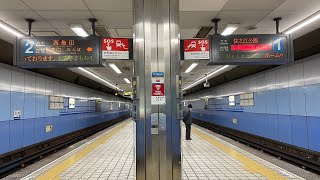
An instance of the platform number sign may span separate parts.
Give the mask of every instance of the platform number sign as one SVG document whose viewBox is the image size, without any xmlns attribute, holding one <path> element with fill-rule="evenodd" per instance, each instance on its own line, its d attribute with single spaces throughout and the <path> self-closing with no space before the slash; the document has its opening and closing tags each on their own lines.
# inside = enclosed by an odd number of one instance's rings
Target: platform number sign
<svg viewBox="0 0 320 180">
<path fill-rule="evenodd" d="M 25 41 L 24 50 L 24 54 L 34 54 L 34 42 L 32 41 Z"/>
<path fill-rule="evenodd" d="M 274 52 L 283 52 L 284 50 L 284 42 L 283 38 L 279 37 L 281 38 L 274 38 L 273 48 Z"/>
</svg>

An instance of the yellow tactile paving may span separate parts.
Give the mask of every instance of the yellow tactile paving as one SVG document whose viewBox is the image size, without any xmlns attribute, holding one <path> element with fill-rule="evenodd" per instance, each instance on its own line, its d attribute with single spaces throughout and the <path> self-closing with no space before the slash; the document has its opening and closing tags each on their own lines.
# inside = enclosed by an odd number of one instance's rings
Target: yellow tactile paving
<svg viewBox="0 0 320 180">
<path fill-rule="evenodd" d="M 58 176 L 70 167 L 79 160 L 88 154 L 100 145 L 104 143 L 111 137 L 114 135 L 123 128 L 130 122 L 127 121 L 123 123 L 122 123 L 118 126 L 112 129 L 110 132 L 96 140 L 87 146 L 85 148 L 66 159 L 57 165 L 46 171 L 36 178 L 38 180 L 46 180 L 50 179 L 58 180 L 61 178 Z"/>
<path fill-rule="evenodd" d="M 230 156 L 234 158 L 244 164 L 244 169 L 251 173 L 258 173 L 263 176 L 269 179 L 275 180 L 283 180 L 287 179 L 287 178 L 281 175 L 258 162 L 235 150 L 220 142 L 200 131 L 195 128 L 192 128 L 192 132 L 201 138 L 205 140 L 214 146 L 218 148 Z"/>
</svg>

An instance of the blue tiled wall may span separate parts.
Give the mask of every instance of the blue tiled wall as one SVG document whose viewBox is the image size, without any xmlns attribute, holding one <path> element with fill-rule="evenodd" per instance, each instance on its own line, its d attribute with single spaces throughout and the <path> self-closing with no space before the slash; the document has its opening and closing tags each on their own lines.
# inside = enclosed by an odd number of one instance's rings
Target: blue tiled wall
<svg viewBox="0 0 320 180">
<path fill-rule="evenodd" d="M 205 91 L 192 94 L 186 97 L 184 101 L 195 99 L 201 99 L 197 101 L 203 101 L 203 97 L 215 97 L 208 100 L 208 109 L 198 108 L 194 108 L 192 112 L 192 117 L 202 120 L 267 138 L 314 151 L 320 152 L 320 111 L 319 107 L 320 101 L 320 71 L 315 67 L 320 67 L 320 54 L 319 54 L 291 64 L 282 66 L 219 86 L 211 88 Z M 240 107 L 239 95 L 245 93 L 253 93 L 254 97 L 254 106 L 248 106 Z M 236 95 L 236 106 L 229 106 L 228 95 Z M 238 125 L 232 122 L 233 117 L 238 119 Z"/>
<path fill-rule="evenodd" d="M 10 66 L 6 65 L 0 63 L 0 140 L 0 154 L 6 153 L 24 147 L 43 141 L 104 122 L 129 114 L 125 103 L 121 103 L 119 108 L 119 102 L 115 102 L 120 98 L 104 94 L 100 92 L 92 90 L 44 76 Z M 50 110 L 48 106 L 49 104 L 49 96 L 64 96 L 64 110 Z M 100 112 L 95 112 L 95 100 L 91 100 L 90 97 L 98 97 L 102 100 L 103 104 Z M 74 109 L 68 109 L 68 97 L 72 97 L 76 99 L 76 105 Z M 20 120 L 14 120 L 14 110 L 20 110 L 22 113 Z M 54 129 L 50 132 L 46 132 L 46 125 L 52 125 Z M 110 100 L 114 104 L 111 112 L 110 110 Z"/>
</svg>

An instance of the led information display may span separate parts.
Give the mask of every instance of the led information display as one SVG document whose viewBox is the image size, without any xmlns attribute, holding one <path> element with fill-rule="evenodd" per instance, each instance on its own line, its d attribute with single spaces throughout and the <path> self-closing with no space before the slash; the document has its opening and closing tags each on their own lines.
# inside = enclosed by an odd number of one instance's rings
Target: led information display
<svg viewBox="0 0 320 180">
<path fill-rule="evenodd" d="M 276 34 L 278 35 L 233 35 L 227 36 L 215 35 L 211 36 L 211 48 L 212 57 L 209 64 L 233 64 L 237 65 L 244 64 L 284 64 L 289 62 L 293 60 L 293 51 L 292 42 L 289 35 Z"/>
<path fill-rule="evenodd" d="M 64 67 L 76 67 L 97 66 L 101 66 L 100 59 L 100 38 L 91 36 L 83 38 L 84 37 L 68 37 L 58 36 L 56 37 L 24 37 L 17 40 L 17 49 L 16 66 L 26 68 L 41 68 Z"/>
</svg>

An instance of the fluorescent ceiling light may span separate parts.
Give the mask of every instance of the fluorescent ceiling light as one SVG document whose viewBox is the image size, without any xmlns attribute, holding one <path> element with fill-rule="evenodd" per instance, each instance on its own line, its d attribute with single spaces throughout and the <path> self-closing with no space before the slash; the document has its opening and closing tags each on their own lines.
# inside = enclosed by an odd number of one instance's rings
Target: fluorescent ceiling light
<svg viewBox="0 0 320 180">
<path fill-rule="evenodd" d="M 131 83 L 129 79 L 127 78 L 123 78 L 125 82 L 129 84 L 130 83 Z"/>
<path fill-rule="evenodd" d="M 232 34 L 239 26 L 239 24 L 228 24 L 223 31 L 221 35 L 225 36 L 228 35 Z"/>
<path fill-rule="evenodd" d="M 1 28 L 14 35 L 20 38 L 21 37 L 25 36 L 20 32 L 7 24 L 2 21 L 0 21 L 0 28 Z"/>
<path fill-rule="evenodd" d="M 320 19 L 320 11 L 319 11 L 314 14 L 301 21 L 285 31 L 284 30 L 284 34 L 290 34 L 300 29 L 305 26 L 307 26 L 307 25 L 312 23 L 317 20 Z"/>
<path fill-rule="evenodd" d="M 121 74 L 122 73 L 118 67 L 114 64 L 113 63 L 109 63 L 109 65 L 116 73 Z"/>
<path fill-rule="evenodd" d="M 123 91 L 122 89 L 111 83 L 102 78 L 91 72 L 81 67 L 79 67 L 77 68 L 84 72 L 101 81 L 114 89 L 119 91 Z"/>
<path fill-rule="evenodd" d="M 82 25 L 70 25 L 70 28 L 79 36 L 86 37 L 90 35 L 83 29 Z"/>
<path fill-rule="evenodd" d="M 188 73 L 192 71 L 199 63 L 197 62 L 192 63 L 190 66 L 189 66 L 185 72 L 186 73 Z"/>
<path fill-rule="evenodd" d="M 183 88 L 182 90 L 185 90 L 190 89 L 190 88 L 195 86 L 202 82 L 204 82 L 206 80 L 206 76 L 203 77 L 192 83 Z M 214 75 L 220 72 L 229 67 L 229 65 L 224 65 L 226 66 L 223 66 L 212 72 L 208 74 L 207 73 L 207 77 L 208 79 Z"/>
</svg>

